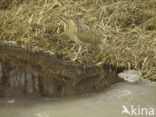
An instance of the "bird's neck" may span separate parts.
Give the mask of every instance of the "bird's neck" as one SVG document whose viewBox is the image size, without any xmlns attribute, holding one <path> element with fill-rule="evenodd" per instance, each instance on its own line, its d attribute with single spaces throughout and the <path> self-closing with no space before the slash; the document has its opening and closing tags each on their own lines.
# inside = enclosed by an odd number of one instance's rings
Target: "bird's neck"
<svg viewBox="0 0 156 117">
<path fill-rule="evenodd" d="M 65 22 L 64 24 L 64 28 L 65 32 L 69 32 L 67 31 L 72 30 L 75 28 L 75 23 L 72 21 L 68 21 L 70 22 Z"/>
</svg>

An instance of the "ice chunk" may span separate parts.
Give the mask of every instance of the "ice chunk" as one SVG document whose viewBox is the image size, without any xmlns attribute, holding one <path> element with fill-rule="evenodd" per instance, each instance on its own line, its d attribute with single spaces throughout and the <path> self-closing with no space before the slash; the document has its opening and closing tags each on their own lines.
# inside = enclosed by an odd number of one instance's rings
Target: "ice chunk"
<svg viewBox="0 0 156 117">
<path fill-rule="evenodd" d="M 142 76 L 140 72 L 135 70 L 124 70 L 124 71 L 118 74 L 119 78 L 121 78 L 127 81 L 132 83 L 139 82 L 142 78 Z"/>
</svg>

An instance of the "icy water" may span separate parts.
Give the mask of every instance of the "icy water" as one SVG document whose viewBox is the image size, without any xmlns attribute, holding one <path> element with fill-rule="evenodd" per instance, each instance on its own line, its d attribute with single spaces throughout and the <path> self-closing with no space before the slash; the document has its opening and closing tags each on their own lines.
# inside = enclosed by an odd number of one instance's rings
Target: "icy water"
<svg viewBox="0 0 156 117">
<path fill-rule="evenodd" d="M 136 84 L 132 84 L 127 82 L 124 82 L 118 83 L 107 89 L 101 92 L 91 94 L 82 96 L 62 99 L 45 99 L 42 98 L 38 99 L 16 99 L 12 100 L 8 99 L 0 99 L 0 117 L 156 117 L 156 82 L 145 81 L 144 82 Z M 126 107 L 130 113 L 129 114 L 123 113 L 124 114 L 120 113 L 122 112 L 124 107 Z M 142 108 L 146 108 L 145 109 L 142 114 Z M 155 115 L 151 115 L 153 114 L 153 109 Z M 131 111 L 135 111 L 136 112 L 131 112 Z M 134 109 L 136 110 L 131 110 Z"/>
</svg>

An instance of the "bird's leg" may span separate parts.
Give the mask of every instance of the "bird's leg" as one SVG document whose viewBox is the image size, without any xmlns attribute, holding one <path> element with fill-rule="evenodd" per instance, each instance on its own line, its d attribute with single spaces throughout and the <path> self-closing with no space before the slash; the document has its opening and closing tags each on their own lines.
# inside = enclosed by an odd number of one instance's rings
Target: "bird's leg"
<svg viewBox="0 0 156 117">
<path fill-rule="evenodd" d="M 81 51 L 82 47 L 83 46 L 79 45 L 79 48 L 77 53 L 75 57 L 73 57 L 75 58 L 71 60 L 74 61 L 75 61 L 78 57 Z"/>
<path fill-rule="evenodd" d="M 73 50 L 77 44 L 74 44 L 72 48 L 70 49 Z"/>
</svg>

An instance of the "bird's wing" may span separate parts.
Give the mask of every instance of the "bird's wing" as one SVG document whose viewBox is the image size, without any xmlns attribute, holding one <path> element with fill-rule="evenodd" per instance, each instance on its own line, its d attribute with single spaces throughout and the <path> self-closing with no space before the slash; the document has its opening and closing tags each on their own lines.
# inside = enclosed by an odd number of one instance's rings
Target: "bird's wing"
<svg viewBox="0 0 156 117">
<path fill-rule="evenodd" d="M 83 42 L 95 44 L 101 42 L 100 39 L 99 39 L 97 34 L 90 28 L 86 25 L 81 23 L 82 22 L 77 22 L 75 23 L 77 27 L 77 36 L 79 39 L 79 40 Z"/>
</svg>

